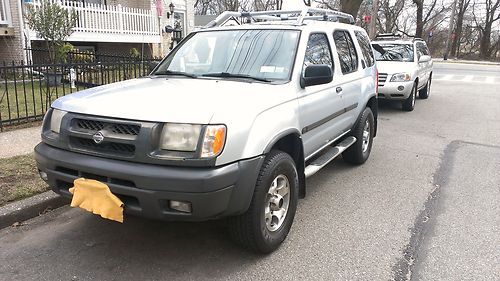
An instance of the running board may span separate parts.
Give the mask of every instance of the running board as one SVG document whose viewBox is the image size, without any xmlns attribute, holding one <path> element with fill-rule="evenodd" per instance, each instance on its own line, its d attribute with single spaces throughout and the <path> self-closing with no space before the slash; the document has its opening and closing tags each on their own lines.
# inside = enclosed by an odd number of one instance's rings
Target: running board
<svg viewBox="0 0 500 281">
<path fill-rule="evenodd" d="M 305 169 L 305 177 L 307 178 L 313 175 L 334 159 L 356 142 L 356 138 L 352 136 L 345 139 L 334 147 L 330 146 L 325 148 L 325 152 L 311 162 Z"/>
</svg>

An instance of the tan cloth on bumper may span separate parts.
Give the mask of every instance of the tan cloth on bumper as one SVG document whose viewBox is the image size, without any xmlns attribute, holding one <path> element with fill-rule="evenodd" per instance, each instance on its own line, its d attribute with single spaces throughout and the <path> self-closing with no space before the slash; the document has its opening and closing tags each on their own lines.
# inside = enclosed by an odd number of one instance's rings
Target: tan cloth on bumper
<svg viewBox="0 0 500 281">
<path fill-rule="evenodd" d="M 119 222 L 123 222 L 123 202 L 111 192 L 107 185 L 98 181 L 80 178 L 74 181 L 74 186 L 68 190 L 74 195 L 71 202 L 71 207 L 79 207 L 95 214 L 99 214 L 101 217 Z"/>
</svg>

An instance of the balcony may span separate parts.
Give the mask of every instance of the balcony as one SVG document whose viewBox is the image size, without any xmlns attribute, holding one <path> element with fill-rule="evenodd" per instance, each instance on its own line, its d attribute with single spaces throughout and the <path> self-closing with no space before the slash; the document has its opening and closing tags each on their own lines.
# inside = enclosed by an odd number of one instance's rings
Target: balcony
<svg viewBox="0 0 500 281">
<path fill-rule="evenodd" d="M 9 0 L 0 0 L 0 25 L 4 25 L 11 26 L 10 8 L 9 1 Z"/>
<path fill-rule="evenodd" d="M 69 10 L 73 9 L 76 12 L 78 20 L 73 34 L 69 37 L 67 41 L 74 42 L 115 42 L 138 43 L 160 43 L 161 37 L 161 33 L 159 25 L 159 19 L 154 8 L 149 10 L 144 9 L 132 8 L 119 5 L 107 5 L 88 3 L 73 1 L 55 0 L 56 2 Z M 31 40 L 41 40 L 33 30 L 29 32 Z M 34 0 L 30 5 L 40 7 L 40 0 Z"/>
</svg>

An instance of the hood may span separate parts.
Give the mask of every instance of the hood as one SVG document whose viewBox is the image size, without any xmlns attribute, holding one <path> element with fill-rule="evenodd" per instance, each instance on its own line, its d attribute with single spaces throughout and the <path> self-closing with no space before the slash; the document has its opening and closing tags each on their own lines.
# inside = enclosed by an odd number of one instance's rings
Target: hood
<svg viewBox="0 0 500 281">
<path fill-rule="evenodd" d="M 417 65 L 413 62 L 383 61 L 378 61 L 376 62 L 377 68 L 379 73 L 385 73 L 390 74 L 406 72 L 412 74 L 415 70 Z"/>
<path fill-rule="evenodd" d="M 207 79 L 199 79 L 163 77 L 147 77 L 120 82 L 85 90 L 59 98 L 53 103 L 52 107 L 65 111 L 93 115 L 143 121 L 205 124 L 209 124 L 215 113 L 226 117 L 234 115 L 254 116 L 259 113 L 290 98 L 289 91 L 279 90 L 286 85 L 275 85 L 264 83 L 251 83 L 239 81 Z"/>
</svg>

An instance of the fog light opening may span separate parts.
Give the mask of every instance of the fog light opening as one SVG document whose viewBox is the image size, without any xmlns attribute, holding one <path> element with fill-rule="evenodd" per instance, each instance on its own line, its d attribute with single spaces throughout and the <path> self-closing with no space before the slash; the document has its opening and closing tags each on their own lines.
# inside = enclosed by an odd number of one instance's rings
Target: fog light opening
<svg viewBox="0 0 500 281">
<path fill-rule="evenodd" d="M 170 201 L 169 202 L 169 206 L 170 208 L 180 212 L 189 213 L 193 212 L 192 211 L 191 203 L 189 202 L 172 200 Z"/>
<path fill-rule="evenodd" d="M 48 177 L 47 173 L 39 170 L 39 174 L 42 180 L 46 181 L 46 182 L 48 181 Z"/>
<path fill-rule="evenodd" d="M 403 91 L 404 90 L 404 86 L 398 86 L 398 88 L 396 88 L 400 91 Z"/>
</svg>

